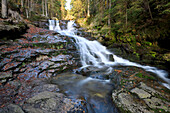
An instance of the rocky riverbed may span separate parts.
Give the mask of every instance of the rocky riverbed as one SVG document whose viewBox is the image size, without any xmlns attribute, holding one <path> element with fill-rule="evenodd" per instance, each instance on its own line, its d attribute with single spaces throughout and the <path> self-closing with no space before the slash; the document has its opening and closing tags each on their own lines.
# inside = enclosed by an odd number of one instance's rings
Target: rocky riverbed
<svg viewBox="0 0 170 113">
<path fill-rule="evenodd" d="M 3 113 L 9 112 L 12 113 L 22 113 L 26 112 L 28 113 L 58 112 L 62 112 L 78 110 L 75 106 L 79 106 L 78 101 L 74 102 L 70 99 L 69 99 L 63 94 L 59 92 L 60 90 L 57 85 L 52 84 L 48 83 L 47 79 L 60 73 L 67 71 L 72 70 L 78 66 L 79 59 L 78 54 L 72 41 L 70 37 L 59 36 L 59 34 L 43 29 L 30 26 L 28 33 L 24 35 L 24 38 L 13 40 L 1 41 L 0 44 L 0 87 L 0 99 L 1 97 L 0 106 L 0 112 Z"/>
<path fill-rule="evenodd" d="M 98 110 L 105 113 L 105 111 L 100 110 L 101 106 L 109 109 L 112 107 L 107 106 L 110 101 L 107 100 L 106 95 L 112 97 L 111 101 L 112 105 L 116 106 L 119 109 L 111 112 L 130 112 L 134 113 L 147 112 L 170 112 L 170 90 L 165 87 L 161 84 L 161 80 L 154 75 L 139 68 L 135 67 L 127 67 L 115 66 L 112 74 L 103 73 L 103 70 L 98 70 L 93 67 L 85 71 L 79 71 L 77 70 L 81 65 L 78 51 L 77 50 L 74 41 L 71 37 L 60 35 L 59 33 L 39 28 L 29 25 L 30 28 L 22 38 L 14 40 L 0 40 L 0 45 L 0 113 L 8 113 L 53 113 L 60 112 L 58 113 L 88 112 L 94 112 Z M 110 83 L 105 85 L 102 81 L 98 82 L 94 81 L 88 84 L 85 84 L 84 91 L 88 91 L 92 92 L 90 98 L 88 94 L 84 93 L 79 96 L 80 90 L 83 90 L 80 86 L 75 86 L 78 80 L 83 80 L 89 76 L 93 78 L 104 80 L 110 79 Z M 73 93 L 75 98 L 70 97 L 71 93 Z M 79 73 L 79 75 L 73 74 L 73 72 Z M 100 103 L 96 103 L 96 99 L 100 101 Z M 97 88 L 104 90 L 99 90 L 96 92 Z M 89 106 L 91 110 L 88 111 Z M 102 84 L 102 87 L 98 84 Z"/>
</svg>

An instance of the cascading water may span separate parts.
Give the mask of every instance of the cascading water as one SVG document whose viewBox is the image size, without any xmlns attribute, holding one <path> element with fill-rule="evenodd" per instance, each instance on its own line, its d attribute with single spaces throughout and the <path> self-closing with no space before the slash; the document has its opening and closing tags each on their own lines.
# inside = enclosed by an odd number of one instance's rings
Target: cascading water
<svg viewBox="0 0 170 113">
<path fill-rule="evenodd" d="M 57 20 L 56 23 L 55 29 L 53 30 L 61 30 L 60 26 L 59 25 L 59 20 Z"/>
<path fill-rule="evenodd" d="M 49 30 L 54 30 L 55 26 L 55 20 L 49 20 Z"/>
<path fill-rule="evenodd" d="M 61 30 L 60 26 L 59 25 L 59 20 L 49 20 L 49 30 L 57 30 L 55 31 Z"/>
<path fill-rule="evenodd" d="M 113 68 L 111 67 L 120 65 L 123 66 L 133 66 L 137 67 L 142 68 L 147 71 L 150 72 L 151 72 L 157 75 L 167 83 L 163 83 L 163 85 L 170 89 L 170 79 L 167 78 L 168 74 L 166 71 L 157 69 L 157 68 L 149 66 L 145 66 L 132 62 L 129 61 L 125 59 L 119 57 L 108 51 L 105 46 L 101 45 L 99 42 L 95 41 L 90 41 L 82 37 L 75 35 L 74 33 L 76 29 L 73 27 L 74 21 L 69 21 L 66 30 L 55 30 L 58 32 L 63 35 L 66 35 L 74 38 L 75 39 L 78 46 L 78 50 L 80 51 L 80 56 L 82 65 L 81 69 L 82 68 L 90 66 L 93 66 L 99 68 L 101 68 L 105 66 L 109 67 L 107 70 L 107 71 L 112 72 Z M 114 61 L 109 61 L 108 56 L 111 55 L 112 55 L 114 59 Z M 50 24 L 49 28 L 51 31 L 53 24 L 52 19 L 51 21 L 50 19 Z M 58 24 L 56 27 L 58 26 L 59 28 Z"/>
</svg>

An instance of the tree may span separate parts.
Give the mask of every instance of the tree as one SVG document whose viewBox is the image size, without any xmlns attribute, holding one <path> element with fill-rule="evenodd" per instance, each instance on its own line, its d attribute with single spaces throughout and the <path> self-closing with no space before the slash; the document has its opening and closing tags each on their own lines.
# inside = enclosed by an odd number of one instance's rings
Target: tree
<svg viewBox="0 0 170 113">
<path fill-rule="evenodd" d="M 42 0 L 42 15 L 44 16 L 45 15 L 44 10 L 45 9 L 44 0 Z"/>
<path fill-rule="evenodd" d="M 45 0 L 45 16 L 48 17 L 48 4 L 47 0 Z"/>
<path fill-rule="evenodd" d="M 1 9 L 2 18 L 7 18 L 8 17 L 8 13 L 7 0 L 1 0 L 2 10 Z"/>
<path fill-rule="evenodd" d="M 87 17 L 90 17 L 90 0 L 88 0 L 88 6 Z"/>
</svg>

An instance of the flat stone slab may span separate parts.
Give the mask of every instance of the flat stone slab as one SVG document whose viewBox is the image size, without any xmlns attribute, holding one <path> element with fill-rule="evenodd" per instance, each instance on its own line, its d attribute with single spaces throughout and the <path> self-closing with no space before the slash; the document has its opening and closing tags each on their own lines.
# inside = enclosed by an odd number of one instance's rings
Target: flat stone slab
<svg viewBox="0 0 170 113">
<path fill-rule="evenodd" d="M 169 113 L 170 111 L 170 106 L 169 97 L 166 93 L 162 93 L 159 91 L 147 85 L 143 82 L 140 82 L 138 85 L 130 90 L 123 88 L 116 90 L 113 91 L 112 96 L 114 102 L 117 106 L 121 112 L 142 113 L 150 113 L 165 112 Z"/>
<path fill-rule="evenodd" d="M 131 92 L 136 94 L 140 97 L 139 98 L 143 99 L 144 98 L 150 98 L 151 96 L 152 95 L 142 89 L 136 88 L 135 88 L 131 90 Z"/>
<path fill-rule="evenodd" d="M 170 107 L 166 105 L 170 105 L 170 103 L 167 102 L 158 98 L 154 97 L 150 98 L 152 99 L 144 99 L 144 100 L 149 107 L 151 108 L 160 109 L 164 109 L 167 113 L 170 109 Z"/>
<path fill-rule="evenodd" d="M 47 99 L 58 96 L 59 94 L 52 92 L 45 91 L 40 93 L 39 94 L 34 96 L 34 97 L 28 99 L 27 102 L 28 103 L 36 103 L 36 101 L 40 101 L 46 99 Z"/>
</svg>

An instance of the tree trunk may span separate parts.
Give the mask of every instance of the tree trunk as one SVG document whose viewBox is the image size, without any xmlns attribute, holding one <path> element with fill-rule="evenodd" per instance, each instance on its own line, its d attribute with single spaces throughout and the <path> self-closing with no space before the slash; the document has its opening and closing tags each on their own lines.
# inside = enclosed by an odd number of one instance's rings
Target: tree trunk
<svg viewBox="0 0 170 113">
<path fill-rule="evenodd" d="M 53 7 L 54 9 L 53 4 L 54 3 L 53 0 L 50 0 L 50 6 L 49 10 L 50 18 L 54 17 L 53 16 Z"/>
<path fill-rule="evenodd" d="M 126 3 L 126 29 L 127 27 L 128 21 L 127 8 L 127 1 Z"/>
<path fill-rule="evenodd" d="M 25 8 L 26 18 L 29 18 L 29 0 L 26 0 L 25 4 L 26 10 Z"/>
<path fill-rule="evenodd" d="M 111 29 L 111 0 L 109 0 L 109 10 L 108 21 L 108 25 Z"/>
<path fill-rule="evenodd" d="M 52 7 L 51 11 L 51 15 L 53 18 L 54 14 L 54 0 L 51 0 L 51 9 Z"/>
<path fill-rule="evenodd" d="M 65 1 L 61 0 L 61 18 L 64 19 L 65 10 L 64 7 L 64 2 Z"/>
<path fill-rule="evenodd" d="M 151 19 L 153 19 L 152 13 L 150 8 L 149 1 L 147 0 L 147 1 L 149 12 Z"/>
<path fill-rule="evenodd" d="M 1 12 L 2 16 L 2 18 L 7 18 L 8 16 L 8 11 L 7 4 L 7 0 L 1 0 L 2 8 Z"/>
<path fill-rule="evenodd" d="M 22 0 L 21 1 L 21 7 L 25 6 L 24 5 L 24 1 Z"/>
<path fill-rule="evenodd" d="M 33 0 L 31 0 L 30 2 L 30 6 L 32 12 L 33 10 Z"/>
<path fill-rule="evenodd" d="M 45 14 L 47 18 L 48 16 L 48 9 L 47 0 L 45 0 Z"/>
<path fill-rule="evenodd" d="M 44 10 L 45 9 L 44 6 L 44 0 L 42 0 L 42 15 L 44 16 L 45 15 Z"/>
<path fill-rule="evenodd" d="M 26 9 L 26 18 L 29 18 L 29 12 L 27 8 Z"/>
<path fill-rule="evenodd" d="M 88 0 L 88 6 L 87 17 L 90 17 L 90 0 Z"/>
</svg>

